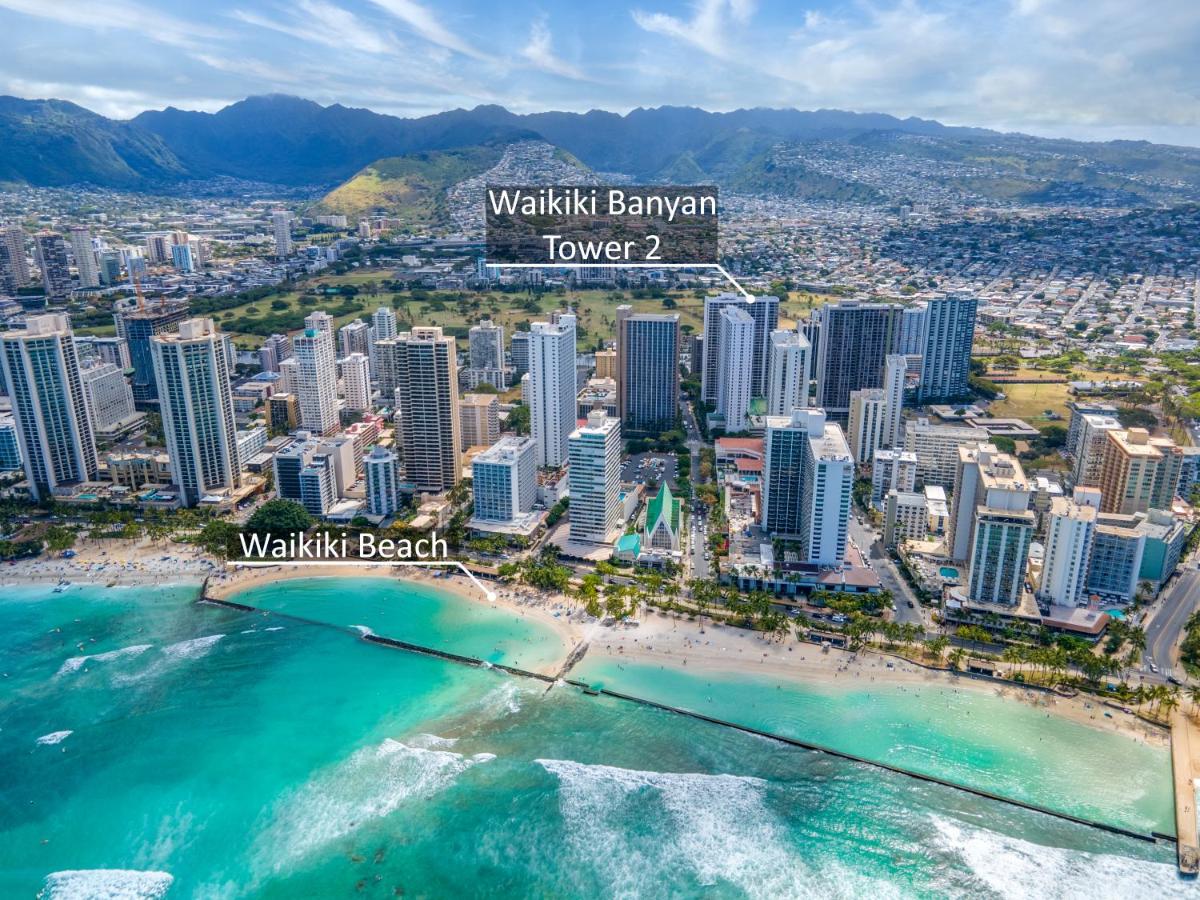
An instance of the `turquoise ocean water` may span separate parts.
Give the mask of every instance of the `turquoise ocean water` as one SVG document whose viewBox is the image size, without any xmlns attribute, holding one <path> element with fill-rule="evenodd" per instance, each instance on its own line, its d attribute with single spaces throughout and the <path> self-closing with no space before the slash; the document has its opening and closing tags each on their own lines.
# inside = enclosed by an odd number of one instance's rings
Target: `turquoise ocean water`
<svg viewBox="0 0 1200 900">
<path fill-rule="evenodd" d="M 0 897 L 270 897 L 921 896 L 1044 897 L 1187 896 L 1195 889 L 1175 879 L 1172 849 L 1107 834 L 969 795 L 643 707 L 368 644 L 352 630 L 192 604 L 195 586 L 73 588 L 57 596 L 44 587 L 7 590 L 0 599 Z M 984 723 L 946 697 L 920 697 L 927 715 L 913 713 L 913 698 L 785 691 L 745 676 L 711 685 L 657 670 L 635 671 L 599 658 L 585 662 L 587 677 L 691 705 L 721 705 L 830 743 L 860 741 L 859 753 L 898 753 L 897 762 L 953 758 L 963 772 L 996 768 L 1000 782 L 1019 753 L 1033 771 L 1063 772 L 1062 754 L 1075 754 L 1086 808 L 1128 824 L 1156 823 L 1170 804 L 1162 777 L 1143 777 L 1131 766 L 1166 766 L 1166 756 L 1101 731 L 1072 731 L 1017 703 L 985 707 Z M 550 661 L 561 651 L 549 630 L 505 611 L 414 588 L 367 580 L 324 581 L 272 586 L 245 598 L 293 613 L 524 666 Z M 1028 780 L 1029 799 L 1056 804 L 1068 799 L 1056 775 Z M 913 727 L 894 731 L 871 723 L 907 715 Z M 1045 739 L 1011 737 L 1019 729 Z"/>
</svg>

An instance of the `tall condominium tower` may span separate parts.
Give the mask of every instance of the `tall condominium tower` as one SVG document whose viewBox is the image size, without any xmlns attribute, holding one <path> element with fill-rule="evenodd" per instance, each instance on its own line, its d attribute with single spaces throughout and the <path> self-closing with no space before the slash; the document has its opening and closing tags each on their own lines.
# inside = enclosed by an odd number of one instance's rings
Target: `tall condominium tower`
<svg viewBox="0 0 1200 900">
<path fill-rule="evenodd" d="M 0 290 L 15 294 L 18 289 L 26 286 L 31 278 L 25 250 L 24 232 L 19 225 L 10 225 L 0 228 Z"/>
<path fill-rule="evenodd" d="M 802 332 L 788 330 L 776 330 L 771 333 L 768 360 L 767 399 L 767 414 L 773 416 L 790 416 L 794 409 L 807 407 L 809 402 L 810 344 Z"/>
<path fill-rule="evenodd" d="M 342 373 L 343 395 L 345 399 L 345 407 L 351 410 L 362 411 L 371 409 L 371 384 L 369 358 L 364 354 L 355 352 L 338 361 Z"/>
<path fill-rule="evenodd" d="M 1036 526 L 1036 516 L 1030 509 L 1030 486 L 1018 461 L 989 443 L 959 447 L 959 464 L 946 544 L 952 559 L 967 562 L 969 570 L 968 595 L 974 602 L 1013 605 L 1020 603 L 1025 579 L 1029 548 Z"/>
<path fill-rule="evenodd" d="M 622 422 L 622 431 L 627 434 L 657 434 L 672 429 L 678 417 L 679 369 L 679 316 L 675 314 L 634 314 L 631 306 L 624 305 L 617 307 L 617 358 L 618 412 Z"/>
<path fill-rule="evenodd" d="M 367 508 L 369 515 L 381 518 L 394 515 L 401 506 L 399 458 L 395 452 L 377 445 L 363 460 L 366 484 Z"/>
<path fill-rule="evenodd" d="M 490 319 L 485 319 L 469 329 L 469 367 L 478 370 L 503 369 L 505 360 L 504 347 L 504 327 L 496 324 Z"/>
<path fill-rule="evenodd" d="M 902 438 L 901 429 L 907 359 L 903 354 L 889 354 L 885 360 L 885 370 L 883 388 L 885 399 L 885 421 L 883 429 L 881 445 L 885 447 L 897 447 Z"/>
<path fill-rule="evenodd" d="M 293 360 L 295 364 L 295 381 L 292 390 L 297 396 L 302 428 L 318 435 L 329 435 L 337 430 L 339 423 L 336 365 L 332 336 L 329 331 L 309 328 L 293 339 Z"/>
<path fill-rule="evenodd" d="M 1183 461 L 1182 450 L 1169 438 L 1153 438 L 1143 428 L 1133 428 L 1126 431 L 1107 431 L 1102 459 L 1099 486 L 1103 497 L 1102 512 L 1128 514 L 1156 509 L 1169 509 L 1177 493 Z"/>
<path fill-rule="evenodd" d="M 1052 500 L 1048 522 L 1043 569 L 1037 594 L 1040 601 L 1053 605 L 1075 606 L 1079 602 L 1085 590 L 1097 520 L 1098 509 L 1093 505 L 1078 502 L 1078 493 L 1076 500 L 1057 496 Z"/>
<path fill-rule="evenodd" d="M 37 234 L 34 241 L 36 261 L 41 273 L 47 299 L 54 301 L 67 299 L 73 289 L 65 243 L 61 235 L 53 232 L 44 231 Z"/>
<path fill-rule="evenodd" d="M 918 400 L 923 404 L 962 397 L 969 392 L 968 381 L 976 315 L 977 301 L 974 296 L 961 295 L 933 299 L 928 302 L 926 329 Z"/>
<path fill-rule="evenodd" d="M 588 416 L 586 424 L 572 431 L 569 436 L 569 487 L 571 500 L 569 532 L 572 540 L 600 543 L 611 541 L 620 525 L 619 489 L 620 485 L 621 433 L 619 419 L 607 417 L 602 410 L 593 410 Z"/>
<path fill-rule="evenodd" d="M 854 462 L 842 430 L 836 424 L 828 423 L 820 410 L 796 409 L 790 417 L 766 417 L 766 428 L 763 495 L 763 527 L 772 536 L 800 543 L 802 562 L 813 565 L 834 566 L 842 564 L 847 546 L 851 493 L 854 475 Z"/>
<path fill-rule="evenodd" d="M 375 330 L 374 339 L 381 340 L 394 338 L 397 333 L 397 322 L 395 312 L 389 307 L 380 307 L 372 314 L 372 325 Z"/>
<path fill-rule="evenodd" d="M 81 288 L 94 288 L 100 285 L 100 276 L 96 253 L 93 246 L 91 233 L 86 226 L 72 226 L 69 233 L 72 252 L 74 257 L 79 278 L 79 284 Z"/>
<path fill-rule="evenodd" d="M 177 333 L 158 334 L 150 340 L 160 394 L 160 406 L 174 480 L 180 488 L 184 506 L 194 506 L 209 493 L 233 491 L 242 484 L 232 397 L 224 343 L 211 319 L 197 318 L 180 323 Z"/>
<path fill-rule="evenodd" d="M 753 370 L 756 323 L 741 305 L 728 305 L 723 307 L 719 316 L 717 333 L 719 354 L 717 378 L 716 413 L 724 418 L 724 428 L 727 433 L 737 433 L 747 429 L 754 379 Z"/>
<path fill-rule="evenodd" d="M 338 338 L 341 356 L 347 357 L 356 352 L 368 357 L 370 353 L 370 326 L 360 319 L 349 323 L 338 330 Z"/>
<path fill-rule="evenodd" d="M 928 315 L 929 311 L 928 305 L 925 301 L 903 308 L 901 319 L 901 333 L 897 352 L 906 356 L 923 356 L 925 351 L 929 319 Z"/>
<path fill-rule="evenodd" d="M 576 420 L 576 371 L 575 367 L 576 335 L 574 316 L 569 316 L 556 323 L 534 322 L 529 333 L 529 358 L 531 433 L 537 445 L 537 459 L 539 467 L 561 467 L 568 459 L 567 439 L 574 429 Z"/>
<path fill-rule="evenodd" d="M 289 212 L 282 210 L 278 210 L 273 213 L 271 218 L 275 245 L 275 253 L 277 257 L 286 257 L 292 252 L 293 244 L 291 233 L 291 216 Z"/>
<path fill-rule="evenodd" d="M 511 360 L 514 372 L 514 379 L 519 380 L 522 375 L 529 371 L 530 357 L 531 336 L 529 332 L 515 331 L 511 337 L 510 346 Z"/>
<path fill-rule="evenodd" d="M 507 436 L 474 458 L 472 465 L 472 489 L 474 500 L 474 518 L 481 521 L 498 522 L 511 522 L 532 511 L 537 496 L 537 479 L 536 448 L 532 439 L 527 437 Z"/>
<path fill-rule="evenodd" d="M 317 310 L 305 317 L 304 321 L 305 329 L 313 329 L 321 332 L 327 335 L 330 340 L 331 346 L 336 346 L 335 339 L 334 320 L 332 316 L 322 310 Z"/>
<path fill-rule="evenodd" d="M 124 336 L 128 345 L 130 358 L 133 367 L 132 386 L 135 402 L 142 404 L 152 404 L 157 401 L 158 392 L 150 341 L 156 335 L 175 331 L 178 324 L 188 318 L 188 307 L 186 301 L 153 302 L 141 309 L 128 309 L 114 312 L 118 335 Z"/>
<path fill-rule="evenodd" d="M 825 409 L 830 417 L 842 422 L 848 420 L 850 391 L 882 387 L 887 356 L 896 352 L 899 343 L 902 307 L 897 304 L 878 304 L 846 300 L 833 304 L 827 304 L 819 310 L 820 334 L 817 369 L 816 406 Z"/>
<path fill-rule="evenodd" d="M 62 315 L 44 315 L 28 318 L 25 330 L 11 330 L 0 335 L 0 349 L 4 378 L 11 396 L 25 472 L 33 499 L 40 500 L 50 497 L 57 487 L 97 479 L 98 466 L 94 435 L 81 377 L 78 357 L 68 316 Z"/>
<path fill-rule="evenodd" d="M 401 410 L 401 426 L 405 478 L 419 492 L 440 493 L 452 489 L 459 480 L 461 471 L 461 431 L 458 388 L 458 370 L 454 337 L 443 335 L 441 327 L 421 327 L 399 334 L 395 340 L 396 392 Z"/>
<path fill-rule="evenodd" d="M 871 464 L 876 450 L 885 446 L 883 440 L 886 423 L 886 397 L 882 389 L 864 389 L 851 392 L 848 431 L 848 440 L 857 465 L 866 466 Z"/>
<path fill-rule="evenodd" d="M 720 386 L 720 367 L 721 354 L 720 331 L 720 314 L 725 307 L 734 306 L 742 308 L 754 321 L 754 334 L 751 365 L 751 395 L 760 397 L 766 394 L 770 334 L 778 329 L 779 313 L 779 299 L 773 296 L 760 296 L 751 300 L 739 293 L 723 293 L 705 298 L 702 380 L 702 396 L 704 400 L 717 403 Z"/>
</svg>

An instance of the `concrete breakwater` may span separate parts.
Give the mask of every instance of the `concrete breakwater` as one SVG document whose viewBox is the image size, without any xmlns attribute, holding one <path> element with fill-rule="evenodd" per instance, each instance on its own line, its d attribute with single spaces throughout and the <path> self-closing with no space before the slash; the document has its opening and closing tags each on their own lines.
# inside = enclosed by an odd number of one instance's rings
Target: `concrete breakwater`
<svg viewBox="0 0 1200 900">
<path fill-rule="evenodd" d="M 823 754 L 951 789 L 1106 832 L 1152 843 L 1159 840 L 1174 841 L 1175 837 L 1155 832 L 1146 833 L 1060 811 L 1037 804 L 860 756 L 810 741 L 780 735 L 707 715 L 691 710 L 589 684 L 581 680 L 561 677 L 583 656 L 584 645 L 574 648 L 558 675 L 554 676 L 421 645 L 369 632 L 364 632 L 290 614 L 261 609 L 229 600 L 202 596 L 196 601 L 225 607 L 233 610 L 280 617 L 284 619 L 346 631 L 369 643 L 420 654 L 475 668 L 490 668 L 518 677 L 537 680 L 551 687 L 561 683 L 579 689 L 585 696 L 601 696 L 636 704 L 763 738 L 800 749 Z"/>
</svg>

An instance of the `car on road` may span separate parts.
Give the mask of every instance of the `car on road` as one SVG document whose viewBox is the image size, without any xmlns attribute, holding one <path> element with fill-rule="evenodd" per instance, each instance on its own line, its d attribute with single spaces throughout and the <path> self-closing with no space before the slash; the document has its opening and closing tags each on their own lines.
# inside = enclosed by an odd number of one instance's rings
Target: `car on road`
<svg viewBox="0 0 1200 900">
<path fill-rule="evenodd" d="M 915 608 L 913 601 L 907 599 L 906 604 L 909 609 Z"/>
</svg>

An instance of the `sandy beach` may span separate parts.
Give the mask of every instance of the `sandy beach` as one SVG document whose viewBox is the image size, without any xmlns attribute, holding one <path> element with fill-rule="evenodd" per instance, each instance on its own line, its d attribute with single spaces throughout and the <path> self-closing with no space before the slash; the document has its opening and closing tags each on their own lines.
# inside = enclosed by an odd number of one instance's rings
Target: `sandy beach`
<svg viewBox="0 0 1200 900">
<path fill-rule="evenodd" d="M 190 545 L 142 540 L 136 543 L 84 540 L 74 546 L 75 556 L 70 558 L 44 556 L 0 566 L 0 585 L 55 583 L 62 581 L 109 585 L 162 584 L 176 582 L 199 582 L 222 569 L 222 565 L 206 557 L 200 549 Z"/>
<path fill-rule="evenodd" d="M 85 541 L 72 559 L 44 558 L 19 562 L 0 570 L 0 584 L 83 582 L 126 585 L 208 580 L 208 595 L 227 600 L 256 586 L 285 580 L 319 578 L 380 578 L 413 582 L 437 588 L 470 603 L 489 603 L 548 626 L 561 638 L 563 660 L 583 641 L 589 655 L 605 655 L 705 674 L 742 673 L 834 688 L 877 681 L 914 690 L 924 686 L 992 693 L 1094 727 L 1160 746 L 1169 744 L 1168 732 L 1089 696 L 1063 697 L 1044 691 L 929 669 L 878 651 L 851 652 L 788 640 L 782 642 L 759 633 L 650 611 L 627 623 L 603 625 L 587 616 L 575 598 L 487 581 L 490 598 L 472 580 L 452 570 L 399 567 L 390 570 L 349 565 L 246 567 L 217 564 L 189 545 L 153 545 L 147 542 L 133 547 Z"/>
<path fill-rule="evenodd" d="M 891 655 L 875 651 L 852 652 L 789 640 L 781 642 L 759 633 L 706 622 L 702 629 L 697 622 L 652 612 L 639 620 L 639 625 L 606 628 L 592 640 L 588 653 L 615 656 L 641 663 L 671 666 L 718 677 L 723 673 L 741 673 L 837 688 L 842 685 L 858 689 L 862 684 L 876 681 L 912 690 L 931 687 L 992 693 L 1098 729 L 1117 732 L 1142 742 L 1164 747 L 1170 742 L 1167 730 L 1105 705 L 1096 698 L 1085 695 L 1066 697 L 1013 684 L 929 669 Z"/>
<path fill-rule="evenodd" d="M 543 594 L 536 591 L 487 582 L 491 597 L 486 597 L 477 584 L 455 570 L 397 566 L 391 569 L 344 564 L 313 566 L 286 565 L 267 567 L 234 567 L 215 573 L 209 580 L 208 595 L 218 599 L 237 599 L 236 595 L 261 585 L 289 580 L 320 578 L 376 578 L 420 584 L 449 593 L 467 602 L 487 604 L 509 611 L 515 617 L 533 619 L 553 630 L 562 643 L 562 661 L 580 642 L 588 642 L 596 631 L 606 631 L 597 623 L 589 620 L 572 600 L 562 595 Z M 555 664 L 545 674 L 555 674 L 560 664 Z"/>
</svg>

